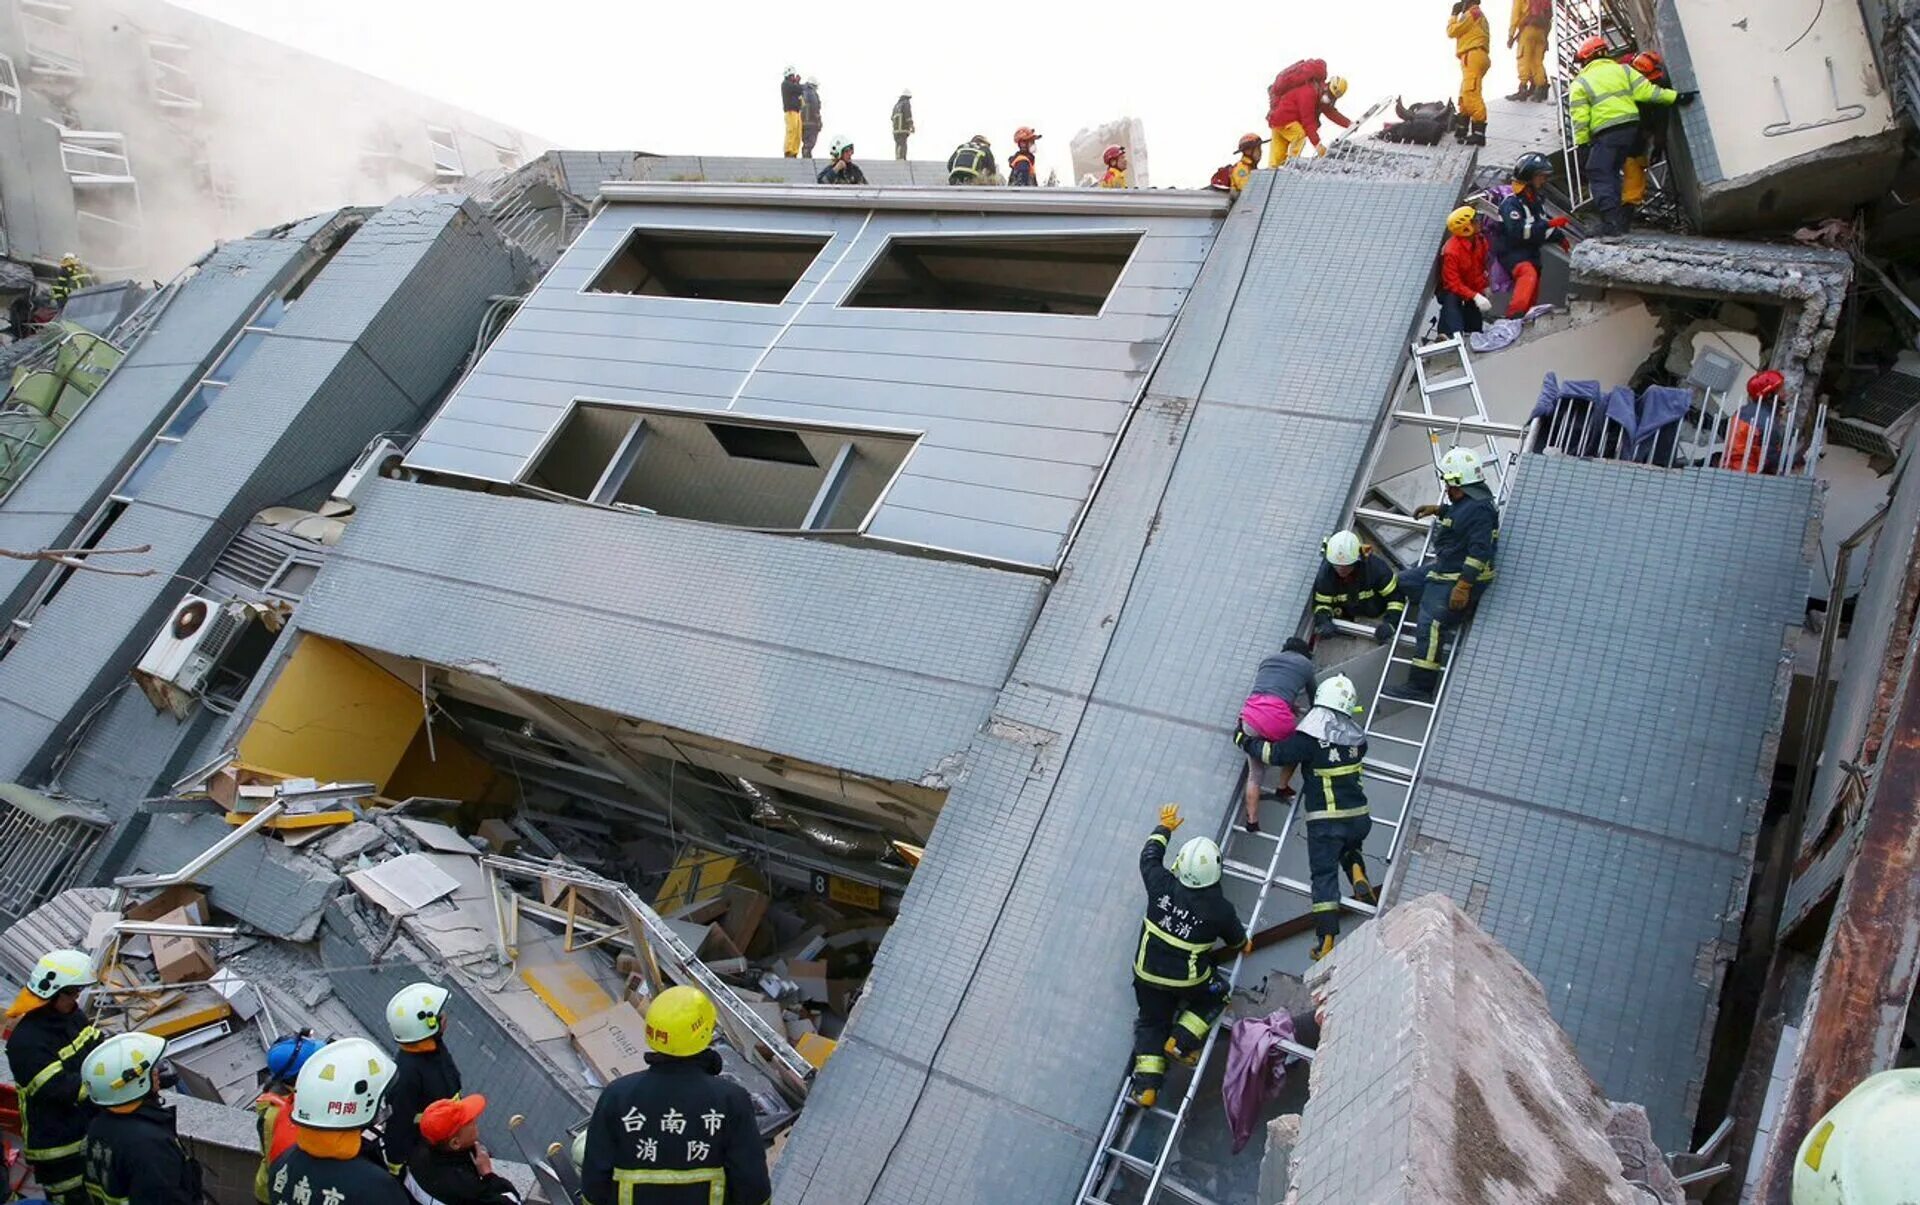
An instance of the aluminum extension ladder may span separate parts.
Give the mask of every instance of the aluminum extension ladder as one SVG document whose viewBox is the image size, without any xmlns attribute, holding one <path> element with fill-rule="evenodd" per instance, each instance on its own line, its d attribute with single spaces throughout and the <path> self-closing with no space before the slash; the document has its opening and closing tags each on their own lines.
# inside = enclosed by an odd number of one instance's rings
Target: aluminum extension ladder
<svg viewBox="0 0 1920 1205">
<path fill-rule="evenodd" d="M 1208 1036 L 1173 1108 L 1160 1101 L 1150 1108 L 1128 1105 L 1129 1079 L 1122 1082 L 1076 1199 L 1077 1205 L 1149 1205 L 1166 1198 L 1197 1205 L 1217 1205 L 1212 1198 L 1170 1176 L 1168 1171 L 1209 1061 L 1225 1028 L 1217 1024 Z M 1396 400 L 1417 385 L 1419 409 L 1390 411 L 1390 429 L 1409 426 L 1425 430 L 1436 470 L 1443 451 L 1442 437 L 1461 444 L 1464 436 L 1484 440 L 1483 470 L 1503 504 L 1525 428 L 1490 421 L 1463 336 L 1412 346 L 1408 366 L 1395 392 Z M 1380 695 L 1395 665 L 1411 666 L 1402 648 L 1413 643 L 1403 612 L 1380 684 L 1374 688 L 1367 712 L 1368 755 L 1363 776 L 1400 794 L 1399 814 L 1388 818 L 1375 809 L 1374 823 L 1392 834 L 1374 886 L 1384 900 L 1407 817 L 1407 811 L 1445 691 L 1447 675 L 1465 633 L 1456 634 L 1433 702 L 1396 701 L 1402 706 L 1424 710 L 1417 739 L 1382 730 Z M 1289 841 L 1305 840 L 1298 794 L 1278 832 L 1249 832 L 1238 821 L 1240 792 L 1236 789 L 1223 845 L 1222 874 L 1255 885 L 1257 894 L 1245 924 L 1249 933 L 1257 932 L 1274 889 L 1311 899 L 1311 884 L 1279 871 Z M 1425 532 L 1419 560 L 1431 554 L 1433 524 L 1401 513 L 1355 505 L 1351 518 L 1369 526 L 1396 525 Z M 1386 434 L 1376 441 L 1361 486 L 1362 497 L 1388 441 Z M 1135 1150 L 1150 1118 L 1166 1127 L 1165 1135 L 1149 1138 L 1145 1150 Z M 1343 896 L 1342 907 L 1366 918 L 1376 914 L 1377 907 Z M 1241 846 L 1264 844 L 1264 866 L 1236 855 Z M 1370 627 L 1336 619 L 1336 626 L 1350 634 L 1372 638 Z M 1229 969 L 1229 981 L 1236 986 L 1245 958 L 1237 956 Z M 1286 1052 L 1310 1061 L 1313 1051 L 1287 1042 Z M 1383 747 L 1410 749 L 1399 761 L 1380 756 Z M 1514 441 L 1504 450 L 1499 440 Z"/>
</svg>

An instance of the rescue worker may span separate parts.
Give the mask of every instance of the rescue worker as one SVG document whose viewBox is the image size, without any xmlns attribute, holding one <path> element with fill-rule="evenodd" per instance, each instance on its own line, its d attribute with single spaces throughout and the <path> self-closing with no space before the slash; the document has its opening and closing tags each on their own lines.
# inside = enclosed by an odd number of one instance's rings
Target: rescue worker
<svg viewBox="0 0 1920 1205">
<path fill-rule="evenodd" d="M 1009 160 L 1008 186 L 1031 187 L 1039 185 L 1035 169 L 1036 160 L 1034 143 L 1042 136 L 1027 125 L 1015 130 L 1014 139 L 1016 150 Z"/>
<path fill-rule="evenodd" d="M 1130 187 L 1128 172 L 1129 165 L 1127 152 L 1125 148 L 1116 144 L 1105 148 L 1102 158 L 1106 168 L 1104 175 L 1099 183 L 1099 187 L 1105 189 L 1125 189 Z"/>
<path fill-rule="evenodd" d="M 1495 255 L 1513 280 L 1507 312 L 1508 318 L 1523 318 L 1537 301 L 1540 283 L 1542 248 L 1549 243 L 1567 246 L 1564 228 L 1569 224 L 1565 217 L 1548 217 L 1544 207 L 1543 191 L 1552 174 L 1551 161 L 1542 153 L 1530 152 L 1522 156 L 1513 171 L 1513 191 L 1501 201 L 1499 235 L 1494 242 Z"/>
<path fill-rule="evenodd" d="M 784 126 L 782 157 L 797 158 L 801 149 L 802 135 L 803 87 L 800 75 L 790 66 L 784 71 L 781 86 Z"/>
<path fill-rule="evenodd" d="M 413 1205 L 407 1190 L 378 1160 L 362 1153 L 365 1128 L 372 1124 L 394 1074 L 394 1061 L 375 1044 L 361 1037 L 330 1042 L 309 1058 L 298 1075 L 292 1107 L 296 1143 L 273 1164 L 270 1182 L 270 1205 Z"/>
<path fill-rule="evenodd" d="M 1622 201 L 1623 174 L 1626 161 L 1640 140 L 1640 106 L 1691 103 L 1694 93 L 1683 94 L 1655 84 L 1632 68 L 1608 56 L 1606 38 L 1596 35 L 1579 46 L 1575 60 L 1584 65 L 1568 87 L 1568 113 L 1576 147 L 1587 147 L 1585 172 L 1604 234 L 1625 233 L 1628 220 Z"/>
<path fill-rule="evenodd" d="M 903 88 L 891 111 L 891 127 L 893 135 L 897 160 L 904 161 L 907 157 L 908 137 L 915 132 L 911 102 L 912 94 L 910 90 Z"/>
<path fill-rule="evenodd" d="M 83 1205 L 87 1198 L 83 1188 L 87 1128 L 95 1111 L 84 1090 L 82 1059 L 106 1036 L 90 1023 L 79 1001 L 81 990 L 96 982 L 89 956 L 80 950 L 56 949 L 41 957 L 5 1015 L 15 1023 L 5 1042 L 8 1064 L 18 1087 L 24 1155 L 43 1194 L 57 1205 Z"/>
<path fill-rule="evenodd" d="M 1229 178 L 1230 192 L 1237 194 L 1243 191 L 1252 174 L 1259 166 L 1260 151 L 1264 141 L 1257 134 L 1249 133 L 1242 136 L 1236 148 L 1239 157 L 1230 167 Z"/>
<path fill-rule="evenodd" d="M 1445 33 L 1455 41 L 1455 54 L 1460 64 L 1461 81 L 1454 132 L 1456 141 L 1468 145 L 1485 146 L 1488 115 L 1481 87 L 1490 65 L 1490 29 L 1488 20 L 1475 0 L 1454 0 Z"/>
<path fill-rule="evenodd" d="M 459 1097 L 462 1076 L 444 1040 L 444 1013 L 450 990 L 428 982 L 416 982 L 401 989 L 388 1002 L 386 1015 L 391 1035 L 398 1046 L 386 1099 L 391 1111 L 384 1130 L 384 1153 L 389 1171 L 401 1176 L 419 1142 L 419 1119 L 426 1106 L 436 1100 Z"/>
<path fill-rule="evenodd" d="M 59 272 L 50 286 L 52 299 L 56 307 L 64 307 L 72 293 L 90 286 L 94 282 L 74 254 L 70 252 L 62 256 Z"/>
<path fill-rule="evenodd" d="M 1335 635 L 1334 619 L 1377 620 L 1373 635 L 1376 641 L 1384 644 L 1393 637 L 1406 606 L 1405 596 L 1399 592 L 1396 574 L 1384 558 L 1351 531 L 1341 529 L 1323 540 L 1323 559 L 1313 584 L 1314 633 L 1318 638 Z"/>
<path fill-rule="evenodd" d="M 1450 212 L 1446 222 L 1448 237 L 1442 251 L 1438 299 L 1440 311 L 1438 328 L 1442 334 L 1457 335 L 1482 331 L 1484 317 L 1492 314 L 1493 304 L 1487 293 L 1491 283 L 1488 262 L 1491 251 L 1489 241 L 1481 232 L 1478 214 L 1471 205 L 1463 205 Z"/>
<path fill-rule="evenodd" d="M 1545 67 L 1545 58 L 1553 16 L 1553 0 L 1513 0 L 1506 46 L 1510 49 L 1517 48 L 1517 62 L 1520 86 L 1518 91 L 1506 98 L 1515 101 L 1545 102 L 1551 94 Z"/>
<path fill-rule="evenodd" d="M 1262 752 L 1271 760 L 1304 766 L 1305 776 L 1300 805 L 1305 825 L 1316 941 L 1310 956 L 1316 962 L 1330 954 L 1340 930 L 1341 895 L 1338 881 L 1344 871 L 1356 900 L 1371 907 L 1379 902 L 1365 871 L 1364 844 L 1372 825 L 1362 778 L 1368 744 L 1363 727 L 1355 718 L 1364 711 L 1351 679 L 1338 673 L 1317 685 L 1312 706 L 1291 736 Z"/>
<path fill-rule="evenodd" d="M 801 91 L 801 144 L 800 157 L 813 159 L 814 149 L 823 127 L 822 111 L 817 79 L 809 76 L 803 84 Z"/>
<path fill-rule="evenodd" d="M 1264 771 L 1268 764 L 1280 765 L 1282 771 L 1276 797 L 1290 797 L 1291 765 L 1263 762 L 1257 751 L 1261 743 L 1280 741 L 1294 732 L 1297 718 L 1310 694 L 1316 672 L 1308 643 L 1298 638 L 1289 638 L 1279 653 L 1262 660 L 1240 714 L 1233 741 L 1247 754 L 1248 769 L 1243 790 L 1245 809 L 1244 824 L 1247 832 L 1259 832 L 1258 817 Z"/>
<path fill-rule="evenodd" d="M 603 1090 L 588 1124 L 581 1173 L 583 1195 L 590 1205 L 764 1205 L 772 1199 L 770 1179 L 752 1101 L 744 1087 L 722 1076 L 722 1059 L 711 1047 L 716 1021 L 714 1004 L 704 993 L 690 986 L 674 986 L 660 993 L 646 1010 L 647 1070 L 618 1077 Z"/>
<path fill-rule="evenodd" d="M 1797 1150 L 1792 1179 L 1792 1205 L 1889 1205 L 1912 1200 L 1916 1185 L 1920 1185 L 1920 1146 L 1912 1140 L 1920 1125 L 1920 1067 L 1877 1072 L 1860 1082 L 1811 1128 Z"/>
<path fill-rule="evenodd" d="M 139 1031 L 109 1036 L 84 1057 L 83 1075 L 90 1098 L 100 1110 L 87 1126 L 86 1188 L 96 1205 L 203 1205 L 201 1168 L 179 1140 L 174 1109 L 161 1103 L 157 1071 L 167 1045 L 166 1039 Z"/>
<path fill-rule="evenodd" d="M 294 1132 L 290 1109 L 294 1085 L 301 1067 L 324 1044 L 308 1031 L 281 1036 L 266 1053 L 267 1082 L 252 1105 L 258 1116 L 258 1133 L 262 1155 L 255 1182 L 255 1198 L 264 1205 L 269 1201 L 268 1176 L 270 1165 L 293 1144 Z"/>
<path fill-rule="evenodd" d="M 1467 617 L 1473 604 L 1493 581 L 1500 517 L 1477 454 L 1464 447 L 1452 447 L 1442 456 L 1438 467 L 1448 501 L 1415 508 L 1415 518 L 1435 518 L 1431 559 L 1401 571 L 1397 587 L 1410 598 L 1416 597 L 1419 614 L 1415 653 L 1404 686 L 1386 688 L 1393 698 L 1430 703 L 1435 694 L 1453 633 Z"/>
<path fill-rule="evenodd" d="M 1219 888 L 1221 857 L 1216 843 L 1205 837 L 1193 837 L 1181 847 L 1170 872 L 1164 862 L 1170 837 L 1184 822 L 1177 803 L 1161 807 L 1157 825 L 1144 842 L 1139 864 L 1148 899 L 1134 965 L 1134 989 L 1137 1007 L 1129 1100 L 1151 1109 L 1164 1082 L 1169 1055 L 1189 1064 L 1197 1061 L 1198 1052 L 1227 1003 L 1229 984 L 1210 956 L 1216 941 L 1251 954 L 1251 941 L 1231 902 Z"/>
<path fill-rule="evenodd" d="M 486 1097 L 476 1094 L 456 1099 L 436 1100 L 425 1109 L 420 1124 L 422 1143 L 416 1148 L 408 1167 L 414 1183 L 438 1205 L 518 1205 L 521 1198 L 511 1182 L 494 1171 L 489 1154 L 479 1142 L 478 1120 L 486 1107 Z"/>
<path fill-rule="evenodd" d="M 1779 474 L 1781 467 L 1783 435 L 1787 424 L 1782 413 L 1784 378 L 1777 370 L 1763 370 L 1750 376 L 1746 385 L 1748 401 L 1737 413 L 1729 426 L 1722 466 L 1737 472 L 1752 474 Z"/>
<path fill-rule="evenodd" d="M 1623 164 L 1621 198 L 1629 229 L 1646 197 L 1649 165 L 1656 151 L 1664 146 L 1668 109 L 1640 112 L 1640 137 Z M 1623 58 L 1630 68 L 1658 86 L 1668 86 L 1669 82 L 1663 58 L 1657 51 L 1643 51 Z"/>
<path fill-rule="evenodd" d="M 983 135 L 977 134 L 956 148 L 947 161 L 950 185 L 982 185 L 991 183 L 997 175 L 997 167 L 988 139 Z"/>
<path fill-rule="evenodd" d="M 1320 119 L 1324 117 L 1342 128 L 1349 128 L 1353 123 L 1338 111 L 1337 103 L 1346 93 L 1348 84 L 1342 76 L 1327 77 L 1325 60 L 1311 59 L 1294 64 L 1279 75 L 1269 89 L 1270 106 L 1268 116 L 1271 139 L 1267 167 L 1280 167 L 1291 158 L 1301 156 L 1308 144 L 1321 152 Z"/>
<path fill-rule="evenodd" d="M 832 157 L 830 163 L 817 175 L 817 183 L 825 184 L 864 185 L 868 183 L 863 171 L 853 160 L 854 143 L 835 139 L 830 149 Z"/>
</svg>

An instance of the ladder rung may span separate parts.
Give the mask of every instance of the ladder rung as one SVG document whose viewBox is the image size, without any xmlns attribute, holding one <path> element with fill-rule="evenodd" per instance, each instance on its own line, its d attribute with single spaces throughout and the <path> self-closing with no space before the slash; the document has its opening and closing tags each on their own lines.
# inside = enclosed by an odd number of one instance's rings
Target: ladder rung
<svg viewBox="0 0 1920 1205">
<path fill-rule="evenodd" d="M 1358 507 L 1354 511 L 1355 519 L 1369 523 L 1396 526 L 1412 530 L 1424 531 L 1432 525 L 1429 518 L 1416 518 L 1412 516 L 1376 508 Z"/>
<path fill-rule="evenodd" d="M 1267 882 L 1267 871 L 1233 859 L 1222 859 L 1221 866 L 1223 872 L 1251 882 L 1262 883 Z"/>
<path fill-rule="evenodd" d="M 1398 736 L 1384 732 L 1369 730 L 1367 734 L 1369 741 L 1378 740 L 1385 740 L 1417 748 L 1423 748 L 1426 741 Z"/>
<path fill-rule="evenodd" d="M 1422 707 L 1431 710 L 1438 706 L 1435 702 L 1428 700 L 1421 700 L 1405 698 L 1389 694 L 1382 694 L 1380 698 L 1381 703 L 1393 702 L 1408 706 Z"/>
<path fill-rule="evenodd" d="M 1459 376 L 1436 381 L 1429 381 L 1423 382 L 1424 386 L 1423 392 L 1430 396 L 1444 391 L 1467 386 L 1474 383 L 1474 378 L 1466 376 Z"/>
<path fill-rule="evenodd" d="M 1260 838 L 1278 840 L 1277 835 L 1266 830 L 1252 831 L 1247 830 L 1242 824 L 1235 824 L 1230 831 L 1236 836 Z"/>
<path fill-rule="evenodd" d="M 1363 773 L 1373 773 L 1377 775 L 1393 776 L 1410 783 L 1414 776 L 1414 770 L 1410 767 L 1405 767 L 1395 763 L 1370 757 L 1364 762 Z"/>
<path fill-rule="evenodd" d="M 1397 411 L 1389 416 L 1397 422 L 1457 433 L 1516 439 L 1525 435 L 1527 428 L 1521 425 L 1497 422 L 1477 416 L 1447 416 L 1416 411 Z"/>
<path fill-rule="evenodd" d="M 1274 881 L 1277 885 L 1285 887 L 1299 894 L 1311 897 L 1311 888 L 1309 884 L 1284 876 L 1277 876 Z M 1378 910 L 1375 906 L 1366 904 L 1343 895 L 1340 902 L 1344 908 L 1369 916 L 1376 915 Z"/>
<path fill-rule="evenodd" d="M 1428 358 L 1452 350 L 1458 349 L 1461 345 L 1458 336 L 1449 336 L 1439 341 L 1431 343 L 1414 345 L 1413 353 L 1416 358 Z"/>
</svg>

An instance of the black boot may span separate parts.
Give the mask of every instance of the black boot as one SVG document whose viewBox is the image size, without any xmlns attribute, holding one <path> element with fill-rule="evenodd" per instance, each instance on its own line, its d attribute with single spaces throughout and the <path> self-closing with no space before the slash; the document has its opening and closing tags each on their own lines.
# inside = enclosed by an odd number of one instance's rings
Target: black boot
<svg viewBox="0 0 1920 1205">
<path fill-rule="evenodd" d="M 1533 85 L 1531 100 L 1537 103 L 1547 102 L 1551 97 L 1551 90 L 1548 84 Z"/>
<path fill-rule="evenodd" d="M 1464 140 L 1465 144 L 1478 147 L 1486 145 L 1487 122 L 1481 121 L 1470 121 L 1467 136 Z"/>
<path fill-rule="evenodd" d="M 1528 101 L 1532 99 L 1532 84 L 1522 84 L 1518 91 L 1505 97 L 1508 101 Z"/>
<path fill-rule="evenodd" d="M 1456 114 L 1453 121 L 1452 133 L 1456 143 L 1465 144 L 1471 120 L 1464 115 Z"/>
</svg>

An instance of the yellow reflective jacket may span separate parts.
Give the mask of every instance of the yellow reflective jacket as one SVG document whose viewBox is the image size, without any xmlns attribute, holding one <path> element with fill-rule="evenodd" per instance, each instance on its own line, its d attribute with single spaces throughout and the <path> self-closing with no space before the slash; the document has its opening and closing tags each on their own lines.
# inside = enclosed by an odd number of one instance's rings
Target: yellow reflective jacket
<svg viewBox="0 0 1920 1205">
<path fill-rule="evenodd" d="M 1569 116 L 1577 145 L 1586 145 L 1594 135 L 1611 128 L 1637 122 L 1640 104 L 1673 105 L 1679 95 L 1673 90 L 1656 85 L 1630 67 L 1610 58 L 1598 58 L 1588 64 L 1568 86 Z"/>
<path fill-rule="evenodd" d="M 1490 30 L 1488 21 L 1476 3 L 1450 18 L 1446 31 L 1447 35 L 1454 38 L 1456 56 L 1463 56 L 1474 50 L 1487 50 L 1490 45 Z"/>
</svg>

